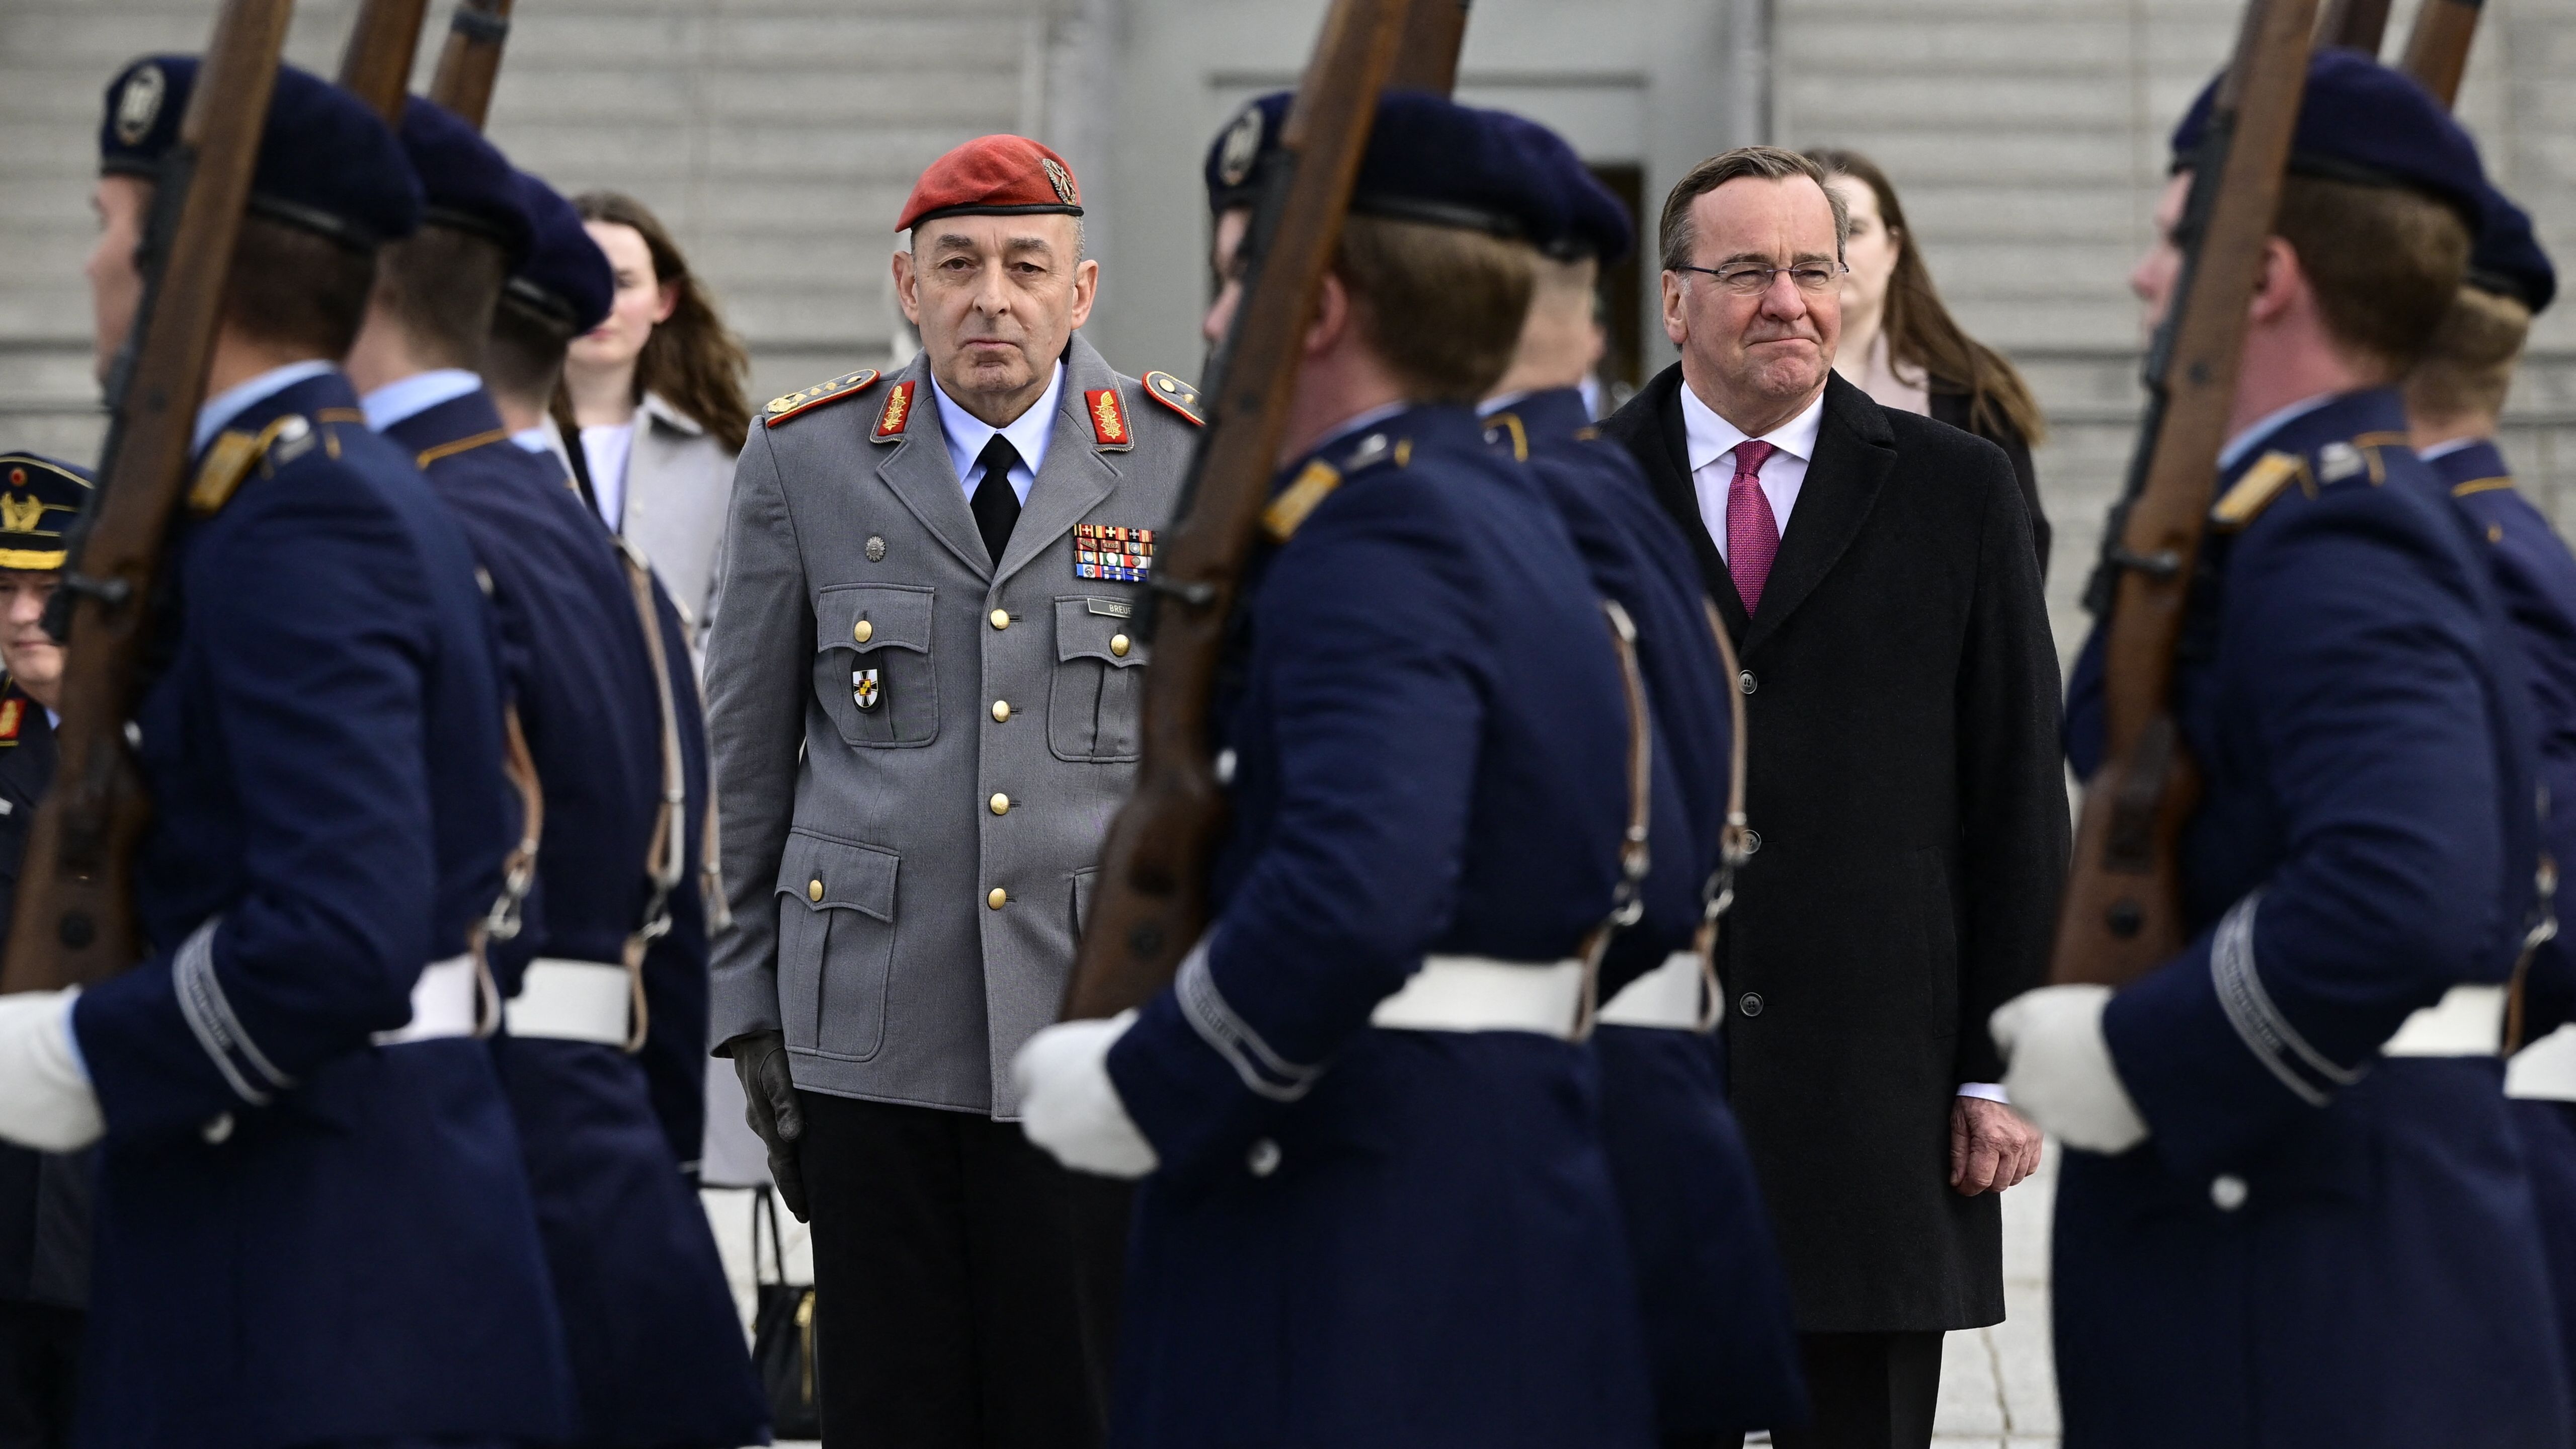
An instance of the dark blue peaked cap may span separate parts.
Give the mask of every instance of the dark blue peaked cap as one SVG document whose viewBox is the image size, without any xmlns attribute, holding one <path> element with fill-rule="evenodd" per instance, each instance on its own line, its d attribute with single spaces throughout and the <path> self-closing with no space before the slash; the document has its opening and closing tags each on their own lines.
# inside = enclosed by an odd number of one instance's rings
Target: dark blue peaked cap
<svg viewBox="0 0 2576 1449">
<path fill-rule="evenodd" d="M 66 533 L 89 501 L 93 480 L 89 470 L 29 451 L 0 452 L 0 569 L 42 572 L 64 568 L 67 555 Z"/>
<path fill-rule="evenodd" d="M 250 202 L 252 213 L 314 231 L 362 249 L 409 235 L 421 224 L 423 200 L 420 184 L 390 128 L 353 95 L 297 67 L 280 65 L 255 165 Z M 135 60 L 107 87 L 100 139 L 102 173 L 158 179 L 161 161 L 174 145 L 201 64 L 195 56 L 159 55 Z"/>
<path fill-rule="evenodd" d="M 2467 283 L 2482 290 L 2521 301 L 2535 315 L 2545 310 L 2554 298 L 2557 282 L 2553 265 L 2537 243 L 2529 215 L 2490 184 L 2486 190 L 2482 222 L 2472 248 Z"/>
<path fill-rule="evenodd" d="M 2476 144 L 2448 111 L 2414 80 L 2356 51 L 2328 47 L 2312 54 L 2288 167 L 2294 174 L 2410 189 L 2450 205 L 2475 229 L 2483 212 L 2484 176 Z M 2206 132 L 2218 82 L 2214 79 L 2197 97 L 2171 137 L 2174 169 L 2190 166 Z"/>
<path fill-rule="evenodd" d="M 1543 244 L 1555 230 L 1559 204 L 1547 157 L 1531 148 L 1518 118 L 1464 106 L 1424 91 L 1392 91 L 1382 94 L 1351 202 L 1353 213 L 1477 230 Z M 1210 149 L 1206 171 L 1212 212 L 1252 204 L 1277 152 L 1291 96 L 1283 91 L 1252 100 Z"/>
<path fill-rule="evenodd" d="M 1561 135 L 1536 122 L 1509 113 L 1491 112 L 1511 135 L 1518 146 L 1541 166 L 1555 193 L 1554 215 L 1546 232 L 1536 238 L 1543 251 L 1562 259 L 1593 258 L 1608 266 L 1624 259 L 1635 245 L 1634 225 L 1626 207 L 1604 186 Z"/>
<path fill-rule="evenodd" d="M 407 97 L 399 139 L 420 182 L 425 198 L 424 222 L 481 234 L 503 247 L 513 268 L 525 258 L 530 240 L 530 224 L 518 194 L 517 173 L 505 157 L 471 125 L 444 108 L 416 95 Z"/>
<path fill-rule="evenodd" d="M 534 176 L 523 172 L 514 174 L 515 201 L 531 239 L 526 254 L 507 281 L 505 294 L 567 325 L 576 335 L 599 326 L 611 311 L 615 289 L 614 270 L 571 202 Z"/>
</svg>

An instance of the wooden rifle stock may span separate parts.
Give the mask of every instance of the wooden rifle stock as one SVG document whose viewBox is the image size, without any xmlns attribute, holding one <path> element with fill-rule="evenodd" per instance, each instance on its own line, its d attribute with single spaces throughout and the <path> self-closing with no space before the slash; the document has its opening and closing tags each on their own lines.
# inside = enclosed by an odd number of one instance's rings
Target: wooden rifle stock
<svg viewBox="0 0 2576 1449">
<path fill-rule="evenodd" d="M 427 97 L 480 130 L 487 129 L 488 114 L 509 29 L 512 0 L 459 0 Z"/>
<path fill-rule="evenodd" d="M 1155 654 L 1144 683 L 1142 756 L 1134 790 L 1111 825 L 1064 1005 L 1066 1019 L 1105 1017 L 1146 1002 L 1167 984 L 1207 923 L 1207 870 L 1227 809 L 1209 756 L 1209 706 L 1229 624 L 1283 444 L 1303 338 L 1337 243 L 1372 125 L 1415 5 L 1456 0 L 1334 0 L 1283 129 L 1282 157 L 1265 182 L 1243 242 L 1244 291 L 1206 390 L 1212 404 L 1174 528 L 1157 540 L 1151 632 Z"/>
<path fill-rule="evenodd" d="M 2233 60 L 2220 83 L 2178 235 L 2185 249 L 2184 265 L 2148 359 L 2149 406 L 2126 494 L 2111 518 L 2088 599 L 2098 614 L 2108 606 L 2104 689 L 2105 763 L 2088 782 L 2052 960 L 2052 982 L 2125 984 L 2177 954 L 2185 942 L 2180 896 L 2179 837 L 2197 797 L 2197 781 L 2171 712 L 2174 660 L 2235 394 L 2248 322 L 2247 301 L 2258 289 L 2300 104 L 2315 25 L 2316 0 L 2250 0 Z"/>
<path fill-rule="evenodd" d="M 2327 0 L 2314 43 L 2318 48 L 2335 47 L 2349 48 L 2376 57 L 2382 45 L 2393 0 Z"/>
<path fill-rule="evenodd" d="M 2425 0 L 2417 14 L 2401 66 L 2446 107 L 2454 106 L 2482 9 L 2481 0 Z"/>
<path fill-rule="evenodd" d="M 187 481 L 196 415 L 204 396 L 223 300 L 293 0 L 225 0 L 176 142 L 161 164 L 144 246 L 145 287 L 134 330 L 108 381 L 112 420 L 95 493 L 78 530 L 61 596 L 69 598 L 56 781 L 32 823 L 0 990 L 43 990 L 96 982 L 134 965 L 144 955 L 132 897 L 133 856 L 150 811 L 126 733 L 139 696 L 156 582 L 170 519 Z"/>
<path fill-rule="evenodd" d="M 1424 90 L 1444 95 L 1453 92 L 1472 0 L 1413 0 L 1394 67 L 1386 80 L 1386 89 Z"/>
<path fill-rule="evenodd" d="M 338 76 L 338 84 L 355 95 L 391 127 L 398 131 L 428 0 L 364 0 L 348 40 Z"/>
</svg>

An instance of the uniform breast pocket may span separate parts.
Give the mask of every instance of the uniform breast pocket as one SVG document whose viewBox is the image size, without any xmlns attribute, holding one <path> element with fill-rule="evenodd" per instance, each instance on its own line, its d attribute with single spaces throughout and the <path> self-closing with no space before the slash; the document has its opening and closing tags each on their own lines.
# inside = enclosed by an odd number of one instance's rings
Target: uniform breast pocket
<svg viewBox="0 0 2576 1449">
<path fill-rule="evenodd" d="M 1057 660 L 1050 692 L 1047 727 L 1051 751 L 1062 760 L 1082 762 L 1127 762 L 1139 757 L 1143 667 L 1149 660 L 1149 646 L 1134 630 L 1132 602 L 1121 597 L 1077 596 L 1055 599 Z"/>
<path fill-rule="evenodd" d="M 817 596 L 814 688 L 846 744 L 857 747 L 909 747 L 929 744 L 937 734 L 939 705 L 932 643 L 934 591 L 930 588 L 894 585 L 860 585 L 827 588 Z"/>
<path fill-rule="evenodd" d="M 833 1058 L 865 1061 L 876 1056 L 884 1040 L 895 929 L 894 914 L 899 855 L 879 847 L 835 840 L 802 829 L 791 832 L 783 853 L 776 890 L 780 915 L 777 966 L 782 1030 L 789 1047 Z"/>
</svg>

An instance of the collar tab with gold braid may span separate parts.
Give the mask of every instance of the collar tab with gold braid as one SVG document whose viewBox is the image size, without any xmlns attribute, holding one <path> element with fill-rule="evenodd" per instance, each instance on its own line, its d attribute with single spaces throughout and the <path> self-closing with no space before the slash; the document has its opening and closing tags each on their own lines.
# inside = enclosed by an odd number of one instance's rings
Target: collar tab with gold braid
<svg viewBox="0 0 2576 1449">
<path fill-rule="evenodd" d="M 1399 468 L 1409 466 L 1413 446 L 1410 438 L 1390 440 L 1384 432 L 1372 432 L 1358 443 L 1338 467 L 1318 457 L 1310 460 L 1300 474 L 1265 509 L 1262 520 L 1265 532 L 1275 543 L 1287 543 L 1314 510 L 1352 475 L 1388 463 Z"/>
<path fill-rule="evenodd" d="M 224 508 L 256 466 L 264 476 L 273 476 L 277 469 L 296 460 L 320 443 L 337 457 L 337 438 L 316 429 L 313 421 L 296 412 L 278 415 L 256 434 L 235 430 L 224 431 L 208 446 L 187 499 L 191 512 L 204 518 Z"/>
</svg>

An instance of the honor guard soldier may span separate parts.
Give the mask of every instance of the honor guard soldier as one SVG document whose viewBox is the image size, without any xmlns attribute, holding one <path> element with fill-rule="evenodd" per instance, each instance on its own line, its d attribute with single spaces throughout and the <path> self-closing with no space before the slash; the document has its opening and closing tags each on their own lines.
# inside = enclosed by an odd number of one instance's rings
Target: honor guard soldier
<svg viewBox="0 0 2576 1449">
<path fill-rule="evenodd" d="M 514 1129 L 488 1049 L 473 1037 L 487 1001 L 473 930 L 497 895 L 513 830 L 489 620 L 467 541 L 404 454 L 362 426 L 355 392 L 337 366 L 361 323 L 378 248 L 419 226 L 421 190 L 394 136 L 355 98 L 293 67 L 279 68 L 197 423 L 195 473 L 169 542 L 156 669 L 132 724 L 152 810 L 134 873 L 148 957 L 87 991 L 0 997 L 0 1134 L 58 1150 L 104 1135 L 80 1414 L 82 1443 L 103 1446 L 491 1446 L 566 1438 L 570 1380 Z M 103 230 L 89 262 L 102 367 L 126 336 L 142 293 L 144 222 L 199 72 L 193 57 L 135 61 L 108 88 L 97 202 Z"/>
<path fill-rule="evenodd" d="M 2326 49 L 2313 57 L 2244 357 L 2175 683 L 2176 721 L 2205 786 L 2182 840 L 2184 905 L 2194 936 L 2185 953 L 2124 988 L 2051 985 L 1994 1014 L 2013 1102 L 2067 1143 L 2054 1235 L 2055 1335 L 2068 1445 L 2253 1446 L 2565 1445 L 2572 1431 L 2530 1186 L 2500 1090 L 2505 985 L 2532 924 L 2538 847 L 2528 695 L 2490 568 L 2408 440 L 2398 383 L 2431 340 L 2461 281 L 2484 185 L 2474 143 L 2417 84 L 2353 52 Z M 2174 234 L 2211 102 L 2206 90 L 2172 140 L 2177 172 L 2157 212 L 2163 238 L 2132 279 L 2151 312 L 2169 304 L 2181 255 Z M 2103 754 L 2100 629 L 2079 660 L 2069 706 L 2069 760 L 2089 778 Z"/>
<path fill-rule="evenodd" d="M 685 880 L 676 688 L 689 688 L 687 655 L 642 628 L 655 603 L 648 571 L 621 562 L 616 545 L 546 460 L 516 447 L 476 372 L 508 274 L 523 261 L 535 230 L 516 171 L 472 126 L 417 96 L 405 109 L 400 137 L 426 192 L 425 226 L 386 249 L 349 367 L 370 424 L 409 454 L 470 540 L 497 619 L 515 769 L 536 795 L 528 898 L 504 907 L 491 952 L 505 1013 L 492 1049 L 519 1128 L 580 1402 L 573 1443 L 588 1449 L 725 1449 L 764 1438 L 769 1421 L 712 1235 L 636 1056 L 660 1002 L 646 986 L 644 951 L 670 929 L 669 894 Z M 704 1051 L 703 1020 L 691 1028 L 690 1055 Z"/>
<path fill-rule="evenodd" d="M 1653 1411 L 1618 1203 L 1599 1139 L 1597 1064 L 1581 1043 L 1593 948 L 1645 866 L 1633 787 L 1651 724 L 1630 710 L 1613 629 L 1564 525 L 1529 472 L 1486 446 L 1473 408 L 1509 367 L 1531 294 L 1532 238 L 1548 229 L 1549 186 L 1496 118 L 1420 92 L 1382 98 L 1341 240 L 1300 359 L 1280 473 L 1212 719 L 1231 814 L 1212 874 L 1212 929 L 1142 1013 L 1052 1026 L 1019 1059 L 1030 1135 L 1077 1169 L 1148 1178 L 1139 1194 L 1122 1337 L 1117 1425 L 1121 1445 L 1643 1446 L 1654 1442 Z M 1215 303 L 1230 315 L 1240 278 Z"/>
<path fill-rule="evenodd" d="M 1749 1430 L 1802 1423 L 1806 1413 L 1789 1292 L 1742 1134 L 1726 1101 L 1727 1077 L 1713 934 L 1733 877 L 1727 838 L 1743 846 L 1742 821 L 1730 823 L 1733 669 L 1689 551 L 1656 502 L 1633 456 L 1596 434 L 1580 386 L 1595 359 L 1594 302 L 1599 269 L 1625 258 L 1635 243 L 1628 213 L 1552 130 L 1503 116 L 1555 188 L 1557 207 L 1537 265 L 1533 301 L 1513 365 L 1483 406 L 1488 441 L 1527 464 L 1565 520 L 1598 591 L 1630 614 L 1654 716 L 1657 775 L 1649 874 L 1640 895 L 1640 918 L 1614 936 L 1602 965 L 1601 1009 L 1592 1044 L 1601 1064 L 1603 1141 L 1617 1185 L 1637 1280 L 1662 1441 L 1667 1448 L 1738 1443 Z"/>
<path fill-rule="evenodd" d="M 2500 414 L 2533 319 L 2554 300 L 2557 278 L 2524 210 L 2490 187 L 2466 281 L 2404 389 L 2415 448 L 2470 522 L 2512 618 L 2529 680 L 2544 806 L 2542 838 L 2551 866 L 2546 886 L 2576 864 L 2576 559 L 2543 513 L 2517 489 L 2496 440 Z M 2576 961 L 2556 899 L 2550 915 L 2563 923 L 2532 955 L 2507 1046 L 2507 1106 L 2527 1152 L 2571 1381 L 2576 1379 Z"/>
<path fill-rule="evenodd" d="M 994 135 L 959 146 L 924 172 L 895 224 L 911 243 L 892 257 L 896 292 L 924 350 L 893 376 L 856 372 L 769 402 L 742 450 L 706 668 L 734 931 L 717 941 L 714 1032 L 736 1065 L 783 1197 L 814 1228 L 823 1420 L 895 1442 L 1031 1446 L 1095 1444 L 1107 1415 L 1105 1375 L 1128 1196 L 1125 1186 L 1066 1174 L 1022 1137 L 1008 1063 L 1061 1003 L 1095 857 L 1139 755 L 1141 676 L 1151 652 L 1136 622 L 1197 434 L 1194 388 L 1164 373 L 1122 377 L 1078 334 L 1095 297 L 1098 264 L 1083 257 L 1080 190 L 1063 159 L 1033 140 Z"/>
<path fill-rule="evenodd" d="M 88 1279 L 92 1154 L 56 1155 L 0 1145 L 0 1445 L 52 1446 L 69 1443 L 79 1344 Z M 92 479 L 80 468 L 28 452 L 0 452 L 0 671 L 0 891 L 0 939 L 6 939 L 31 821 L 55 774 L 53 717 L 61 681 L 62 649 L 40 622 L 46 603 L 58 585 L 66 557 L 65 532 L 87 505 Z"/>
</svg>

